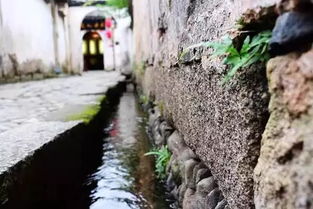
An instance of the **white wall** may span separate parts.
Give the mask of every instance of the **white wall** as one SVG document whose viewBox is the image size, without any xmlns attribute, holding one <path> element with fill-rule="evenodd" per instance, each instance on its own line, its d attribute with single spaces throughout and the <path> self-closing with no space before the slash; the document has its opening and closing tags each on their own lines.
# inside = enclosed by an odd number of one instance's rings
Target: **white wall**
<svg viewBox="0 0 313 209">
<path fill-rule="evenodd" d="M 0 0 L 2 5 L 3 27 L 3 35 L 4 39 L 3 46 L 3 53 L 15 53 L 20 63 L 31 59 L 41 59 L 47 64 L 52 64 L 54 61 L 53 41 L 52 20 L 50 6 L 46 4 L 43 0 L 4 0 Z"/>
<path fill-rule="evenodd" d="M 65 27 L 65 19 L 61 18 L 62 17 L 57 16 L 58 18 L 56 19 L 57 29 L 57 35 L 58 53 L 58 59 L 60 63 L 66 63 L 67 61 L 67 46 L 66 39 L 67 33 L 66 35 L 67 29 L 67 27 Z"/>
<path fill-rule="evenodd" d="M 125 17 L 127 18 L 118 19 L 117 22 L 117 27 L 115 31 L 114 32 L 114 36 L 115 42 L 118 42 L 119 44 L 115 46 L 115 50 L 116 60 L 117 70 L 124 72 L 131 71 L 130 66 L 131 61 L 132 43 L 132 31 L 130 28 L 131 18 L 129 17 Z M 112 61 L 108 63 L 108 67 L 112 66 L 113 65 Z M 112 60 L 112 58 L 108 57 L 107 59 L 108 61 Z M 112 56 L 112 52 L 110 55 L 108 52 L 108 56 Z M 112 51 L 110 47 L 109 52 L 111 52 Z"/>
<path fill-rule="evenodd" d="M 1 0 L 1 6 L 3 25 L 1 29 L 1 49 L 0 54 L 5 64 L 2 68 L 5 71 L 9 71 L 11 66 L 8 55 L 15 56 L 16 60 L 19 65 L 19 71 L 25 73 L 36 70 L 35 68 L 41 67 L 43 71 L 51 71 L 55 66 L 55 58 L 53 32 L 53 20 L 51 10 L 51 4 L 47 4 L 44 0 Z M 66 49 L 65 38 L 67 32 L 62 19 L 58 14 L 57 17 L 57 24 L 59 56 L 60 63 L 61 65 L 66 63 Z"/>
<path fill-rule="evenodd" d="M 57 8 L 54 22 L 51 9 L 51 4 L 47 3 L 43 0 L 0 0 L 1 8 L 2 25 L 0 22 L 0 76 L 15 75 L 31 73 L 36 71 L 45 72 L 54 71 L 59 63 L 59 67 L 67 66 L 70 72 L 82 73 L 83 67 L 82 40 L 86 31 L 80 31 L 81 23 L 87 14 L 98 9 L 95 7 L 73 7 Z M 116 47 L 116 59 L 117 69 L 126 69 L 122 66 L 126 63 L 128 54 L 131 49 L 131 44 L 132 40 L 131 36 L 132 32 L 129 28 L 130 18 L 118 19 L 117 29 L 115 31 L 115 41 L 120 43 Z M 104 32 L 99 31 L 103 39 L 104 45 L 104 58 L 105 68 L 109 70 L 113 68 L 113 63 L 112 42 L 106 38 Z M 58 13 L 59 8 L 65 11 L 65 19 L 61 18 Z M 55 21 L 56 25 L 56 35 L 53 26 Z M 55 52 L 55 40 L 57 44 L 56 46 L 57 52 Z"/>
</svg>

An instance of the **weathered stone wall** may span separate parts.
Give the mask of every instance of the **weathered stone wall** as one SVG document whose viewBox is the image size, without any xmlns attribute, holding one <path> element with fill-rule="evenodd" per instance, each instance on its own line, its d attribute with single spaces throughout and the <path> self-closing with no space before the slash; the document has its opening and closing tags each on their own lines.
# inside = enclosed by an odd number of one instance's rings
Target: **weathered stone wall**
<svg viewBox="0 0 313 209">
<path fill-rule="evenodd" d="M 163 118 L 158 107 L 153 107 L 148 110 L 149 114 L 149 132 L 154 142 L 157 147 L 167 145 L 172 155 L 167 167 L 167 172 L 168 176 L 166 181 L 167 187 L 170 191 L 170 195 L 175 201 L 173 204 L 175 208 L 194 209 L 223 209 L 228 207 L 227 202 L 220 190 L 210 170 L 195 154 L 185 143 L 182 135 L 178 131 L 173 129 L 169 123 Z"/>
<path fill-rule="evenodd" d="M 270 109 L 271 115 L 263 136 L 261 154 L 255 172 L 255 200 L 256 208 L 277 209 L 313 209 L 313 143 L 312 139 L 313 133 L 312 107 L 313 101 L 313 50 L 302 54 L 296 53 L 274 58 L 269 62 L 267 71 L 269 80 L 269 88 L 272 95 L 270 105 Z"/>
<path fill-rule="evenodd" d="M 260 209 L 313 208 L 311 147 L 312 129 L 312 71 L 312 37 L 313 32 L 312 1 L 307 0 L 259 1 L 243 0 L 239 1 L 163 0 L 134 1 L 134 32 L 136 53 L 135 57 L 137 81 L 141 86 L 144 93 L 156 101 L 164 117 L 173 124 L 187 145 L 210 170 L 230 208 L 235 209 L 255 208 Z M 271 51 L 274 55 L 292 53 L 269 61 L 266 78 L 265 66 L 257 65 L 241 70 L 230 82 L 223 86 L 221 82 L 227 71 L 220 58 L 210 58 L 210 50 L 199 47 L 192 50 L 180 61 L 180 55 L 187 46 L 204 41 L 218 40 L 227 33 L 232 34 L 237 30 L 235 24 L 242 14 L 252 9 L 259 13 L 258 6 L 263 6 L 271 9 L 267 17 L 253 27 L 258 30 L 272 29 L 276 20 L 275 16 L 280 15 L 271 44 Z M 253 21 L 263 19 L 251 12 L 245 17 Z M 286 13 L 292 10 L 295 14 Z M 271 97 L 271 101 L 268 110 L 268 104 Z"/>
<path fill-rule="evenodd" d="M 270 117 L 262 138 L 262 143 L 260 156 L 254 172 L 255 190 L 255 205 L 257 209 L 313 209 L 313 195 L 312 138 L 313 134 L 312 129 L 313 79 L 313 52 L 312 48 L 313 36 L 313 2 L 304 0 L 285 0 L 277 7 L 280 14 L 273 31 L 273 36 L 270 43 L 271 50 L 277 55 L 282 55 L 269 60 L 267 67 L 267 75 L 269 83 L 269 90 L 271 94 L 271 99 L 269 107 Z"/>
<path fill-rule="evenodd" d="M 219 0 L 209 1 L 181 1 L 176 0 L 166 1 L 147 1 L 134 1 L 134 14 L 135 24 L 134 31 L 137 63 L 145 65 L 145 72 L 138 72 L 144 76 L 139 76 L 138 81 L 142 83 L 143 91 L 155 99 L 164 106 L 164 116 L 173 122 L 174 126 L 183 136 L 186 143 L 210 169 L 230 207 L 243 209 L 253 208 L 253 171 L 259 155 L 261 136 L 268 118 L 267 107 L 268 103 L 267 82 L 265 74 L 265 66 L 253 67 L 240 72 L 228 85 L 222 86 L 221 82 L 227 70 L 220 59 L 209 58 L 210 51 L 197 48 L 190 53 L 184 61 L 179 61 L 179 56 L 183 49 L 191 45 L 202 41 L 217 40 L 235 28 L 235 22 L 248 6 L 257 3 L 252 1 L 223 1 Z M 259 1 L 260 4 L 269 5 L 274 2 Z"/>
</svg>

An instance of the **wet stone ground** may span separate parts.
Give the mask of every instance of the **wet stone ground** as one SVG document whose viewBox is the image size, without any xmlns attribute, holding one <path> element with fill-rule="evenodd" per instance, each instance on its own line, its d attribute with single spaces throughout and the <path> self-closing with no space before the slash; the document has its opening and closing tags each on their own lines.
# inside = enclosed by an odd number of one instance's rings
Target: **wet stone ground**
<svg viewBox="0 0 313 209">
<path fill-rule="evenodd" d="M 124 79 L 119 73 L 98 71 L 85 73 L 81 76 L 76 76 L 29 82 L 1 85 L 0 88 L 0 145 L 0 174 L 8 168 L 12 166 L 39 148 L 46 143 L 54 139 L 59 134 L 77 125 L 79 122 L 68 121 L 68 116 L 82 112 L 87 105 L 100 103 L 99 97 L 105 93 L 108 89 Z"/>
</svg>

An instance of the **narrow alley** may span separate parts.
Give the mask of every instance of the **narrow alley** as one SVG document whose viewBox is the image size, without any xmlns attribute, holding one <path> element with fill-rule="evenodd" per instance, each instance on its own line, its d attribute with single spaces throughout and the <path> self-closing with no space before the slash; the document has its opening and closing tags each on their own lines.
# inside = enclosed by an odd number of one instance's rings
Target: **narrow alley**
<svg viewBox="0 0 313 209">
<path fill-rule="evenodd" d="M 0 0 L 0 209 L 313 209 L 313 12 L 313 0 L 69 0 Z"/>
</svg>

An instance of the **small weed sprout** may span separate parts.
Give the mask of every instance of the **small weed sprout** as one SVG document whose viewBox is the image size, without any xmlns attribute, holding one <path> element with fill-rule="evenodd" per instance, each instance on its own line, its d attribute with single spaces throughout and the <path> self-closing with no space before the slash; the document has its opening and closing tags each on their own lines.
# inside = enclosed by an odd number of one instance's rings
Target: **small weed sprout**
<svg viewBox="0 0 313 209">
<path fill-rule="evenodd" d="M 152 155 L 156 157 L 155 172 L 157 173 L 157 177 L 162 180 L 166 178 L 166 168 L 168 164 L 171 157 L 171 155 L 170 151 L 169 151 L 167 146 L 162 146 L 161 148 L 157 149 L 151 149 L 153 150 L 149 152 L 144 155 L 147 156 Z"/>
<path fill-rule="evenodd" d="M 158 107 L 162 116 L 164 116 L 165 107 L 165 103 L 162 101 L 156 101 L 158 102 L 154 102 L 154 105 Z"/>
<path fill-rule="evenodd" d="M 145 95 L 141 95 L 139 99 L 140 103 L 144 105 L 147 105 L 149 102 L 149 97 Z"/>
<path fill-rule="evenodd" d="M 211 56 L 215 57 L 218 56 L 226 56 L 223 61 L 223 63 L 229 65 L 230 69 L 227 74 L 223 79 L 222 84 L 227 83 L 235 74 L 240 68 L 247 67 L 257 62 L 265 63 L 271 58 L 268 51 L 269 41 L 272 35 L 271 31 L 263 31 L 252 38 L 249 36 L 246 37 L 240 50 L 236 49 L 230 37 L 224 37 L 221 42 L 203 42 L 189 47 L 182 53 L 181 57 L 185 55 L 190 49 L 198 47 L 210 47 L 214 49 L 214 51 Z"/>
<path fill-rule="evenodd" d="M 236 22 L 235 27 L 236 25 L 237 30 L 242 30 L 244 28 L 245 24 L 244 19 L 243 18 L 239 18 Z"/>
</svg>

